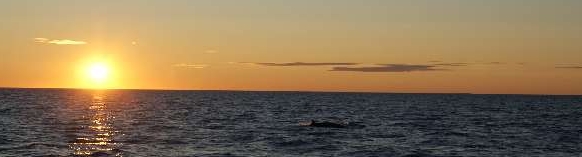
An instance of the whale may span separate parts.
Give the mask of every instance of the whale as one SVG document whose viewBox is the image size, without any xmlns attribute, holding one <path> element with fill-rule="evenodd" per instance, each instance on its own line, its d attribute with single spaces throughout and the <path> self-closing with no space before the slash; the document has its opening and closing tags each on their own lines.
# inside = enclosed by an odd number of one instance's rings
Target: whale
<svg viewBox="0 0 582 157">
<path fill-rule="evenodd" d="M 312 121 L 305 123 L 300 124 L 304 126 L 316 127 L 333 128 L 343 128 L 348 127 L 344 124 L 338 123 L 326 121 L 321 122 L 317 122 L 313 120 L 310 120 Z"/>
</svg>

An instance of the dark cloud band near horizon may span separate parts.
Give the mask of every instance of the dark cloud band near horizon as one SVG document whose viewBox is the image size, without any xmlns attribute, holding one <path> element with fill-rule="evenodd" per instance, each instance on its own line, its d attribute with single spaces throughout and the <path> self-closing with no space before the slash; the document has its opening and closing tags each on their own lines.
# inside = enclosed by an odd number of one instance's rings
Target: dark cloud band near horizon
<svg viewBox="0 0 582 157">
<path fill-rule="evenodd" d="M 278 63 L 266 62 L 248 63 L 248 62 L 245 64 L 250 64 L 266 66 L 330 66 L 353 65 L 357 65 L 361 63 L 340 62 L 296 62 Z"/>
<path fill-rule="evenodd" d="M 362 72 L 404 72 L 423 71 L 437 71 L 448 70 L 446 69 L 442 69 L 436 68 L 439 66 L 431 65 L 421 65 L 401 64 L 378 64 L 378 66 L 358 67 L 334 67 L 330 70 L 328 71 L 341 71 Z"/>
<path fill-rule="evenodd" d="M 284 62 L 280 63 L 274 62 L 237 62 L 240 64 L 246 64 L 262 66 L 277 66 L 282 67 L 305 66 L 333 66 L 329 71 L 340 71 L 363 72 L 409 72 L 432 71 L 445 71 L 452 70 L 449 68 L 460 67 L 464 67 L 480 63 L 457 62 L 453 62 L 431 61 L 431 63 L 425 64 L 368 64 L 349 62 Z M 486 64 L 503 64 L 505 63 L 499 62 L 489 62 Z M 582 68 L 582 67 L 559 67 L 562 68 Z"/>
<path fill-rule="evenodd" d="M 563 69 L 582 69 L 582 66 L 559 66 L 557 67 L 554 68 Z"/>
</svg>

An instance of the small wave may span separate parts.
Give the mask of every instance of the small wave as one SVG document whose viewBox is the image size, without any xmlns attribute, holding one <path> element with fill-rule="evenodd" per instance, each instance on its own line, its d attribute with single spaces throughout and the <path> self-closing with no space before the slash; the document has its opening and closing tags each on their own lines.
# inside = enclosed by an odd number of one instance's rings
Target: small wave
<svg viewBox="0 0 582 157">
<path fill-rule="evenodd" d="M 182 140 L 176 139 L 170 139 L 166 140 L 163 140 L 162 143 L 165 144 L 188 144 L 188 142 Z"/>
<path fill-rule="evenodd" d="M 27 143 L 25 144 L 24 144 L 12 147 L 3 147 L 5 148 L 0 147 L 0 151 L 11 150 L 19 150 L 34 149 L 40 147 L 60 148 L 68 148 L 68 146 L 66 145 L 57 144 L 43 143 Z"/>
<path fill-rule="evenodd" d="M 386 147 L 382 147 L 380 148 L 372 149 L 360 148 L 357 150 L 349 152 L 344 153 L 343 152 L 341 156 L 397 156 L 399 153 L 395 150 L 392 148 Z"/>
<path fill-rule="evenodd" d="M 154 136 L 134 136 L 129 138 L 125 140 L 119 140 L 117 141 L 121 143 L 132 144 L 146 144 L 154 142 L 156 140 Z"/>
<path fill-rule="evenodd" d="M 306 134 L 309 134 L 307 135 L 322 136 L 331 135 L 335 135 L 338 133 L 334 132 L 311 132 Z"/>
<path fill-rule="evenodd" d="M 373 138 L 397 138 L 406 137 L 406 135 L 402 134 L 370 134 L 369 136 Z"/>
<path fill-rule="evenodd" d="M 463 131 L 452 130 L 450 131 L 433 131 L 429 133 L 425 134 L 427 135 L 438 136 L 444 137 L 445 136 L 452 136 L 463 137 L 476 136 L 480 136 L 480 135 L 473 133 L 471 133 Z"/>
<path fill-rule="evenodd" d="M 88 155 L 90 157 L 112 157 L 121 156 L 122 152 L 121 150 L 117 149 L 112 149 L 114 150 L 106 151 L 100 151 L 94 152 Z M 84 156 L 82 155 L 77 155 L 80 156 Z"/>
<path fill-rule="evenodd" d="M 407 154 L 400 156 L 403 157 L 438 157 L 438 156 L 422 153 L 413 153 L 411 154 Z"/>
<path fill-rule="evenodd" d="M 306 141 L 299 139 L 295 139 L 297 140 L 291 140 L 289 141 L 277 142 L 273 144 L 280 147 L 291 147 L 296 146 L 309 145 L 314 143 Z"/>
<path fill-rule="evenodd" d="M 164 130 L 176 130 L 180 129 L 180 126 L 172 125 L 152 125 L 154 126 L 150 126 L 146 129 L 149 131 L 156 132 Z"/>
<path fill-rule="evenodd" d="M 256 138 L 257 137 L 251 134 L 247 134 L 241 133 L 243 134 L 234 134 L 230 136 L 228 136 L 228 138 L 234 141 L 249 142 L 251 142 L 255 140 Z"/>
<path fill-rule="evenodd" d="M 5 113 L 3 114 L 10 113 L 12 109 L 13 108 L 1 108 L 0 111 L 0 113 Z"/>
<path fill-rule="evenodd" d="M 581 140 L 582 142 L 582 139 L 579 134 L 571 133 L 567 133 L 560 135 L 560 137 L 555 141 L 562 143 L 580 143 Z"/>
<path fill-rule="evenodd" d="M 0 137 L 0 145 L 5 144 L 10 144 L 14 141 L 13 140 L 4 138 L 5 137 Z"/>
<path fill-rule="evenodd" d="M 209 157 L 243 157 L 239 155 L 237 155 L 230 153 L 226 152 L 228 153 L 217 153 L 203 154 L 199 154 L 193 156 Z"/>
</svg>

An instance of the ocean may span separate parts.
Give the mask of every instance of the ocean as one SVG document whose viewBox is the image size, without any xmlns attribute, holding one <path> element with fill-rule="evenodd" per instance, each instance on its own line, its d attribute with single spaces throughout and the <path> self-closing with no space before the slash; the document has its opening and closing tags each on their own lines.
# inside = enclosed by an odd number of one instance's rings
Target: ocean
<svg viewBox="0 0 582 157">
<path fill-rule="evenodd" d="M 29 89 L 7 89 L 0 89 L 0 156 L 397 156 L 415 157 L 423 156 L 582 156 L 582 96 L 502 95 L 453 94 L 404 94 L 368 93 L 283 92 L 207 91 L 127 90 Z M 305 126 L 300 124 L 311 120 L 341 124 L 347 126 L 342 128 Z"/>
</svg>

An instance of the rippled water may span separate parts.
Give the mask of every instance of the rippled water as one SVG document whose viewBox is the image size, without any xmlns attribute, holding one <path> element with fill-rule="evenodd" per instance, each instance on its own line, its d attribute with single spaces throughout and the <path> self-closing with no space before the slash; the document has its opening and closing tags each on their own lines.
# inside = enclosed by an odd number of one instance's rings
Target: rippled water
<svg viewBox="0 0 582 157">
<path fill-rule="evenodd" d="M 578 96 L 470 95 L 466 94 L 390 94 L 340 93 L 184 91 L 108 90 L 104 91 L 41 89 L 0 89 L 0 156 L 34 156 L 41 155 L 71 156 L 78 155 L 111 156 L 582 156 L 582 97 Z M 361 125 L 366 127 L 330 128 L 301 127 L 299 123 L 312 119 L 343 122 Z"/>
</svg>

